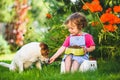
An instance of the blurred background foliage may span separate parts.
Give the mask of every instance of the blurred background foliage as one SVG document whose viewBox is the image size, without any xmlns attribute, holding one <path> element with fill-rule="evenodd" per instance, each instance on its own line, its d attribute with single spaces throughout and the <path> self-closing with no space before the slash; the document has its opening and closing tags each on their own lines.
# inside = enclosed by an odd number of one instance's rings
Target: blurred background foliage
<svg viewBox="0 0 120 80">
<path fill-rule="evenodd" d="M 120 45 L 119 47 L 120 41 L 120 37 L 119 39 L 120 31 L 120 24 L 117 24 L 118 28 L 115 32 L 106 32 L 102 31 L 102 27 L 103 27 L 101 24 L 93 26 L 92 23 L 94 21 L 99 21 L 98 15 L 100 17 L 105 11 L 106 9 L 111 8 L 115 6 L 120 6 L 120 0 L 98 0 L 103 9 L 101 12 L 93 13 L 89 10 L 87 11 L 83 9 L 82 10 L 83 5 L 87 2 L 91 3 L 91 2 L 95 0 L 8 0 L 10 1 L 4 0 L 0 0 L 0 23 L 7 25 L 8 26 L 0 26 L 2 30 L 1 29 L 2 32 L 0 34 L 2 34 L 4 40 L 7 42 L 8 46 L 10 46 L 9 50 L 15 51 L 16 51 L 23 45 L 30 42 L 35 41 L 39 42 L 41 41 L 47 43 L 49 47 L 50 51 L 50 56 L 54 54 L 63 43 L 63 42 L 65 39 L 69 34 L 69 33 L 63 24 L 65 20 L 68 16 L 74 12 L 80 12 L 84 13 L 88 21 L 88 27 L 85 28 L 84 31 L 89 33 L 93 35 L 96 45 L 96 50 L 91 53 L 91 57 L 92 56 L 98 59 L 118 59 L 119 56 L 120 58 Z M 19 4 L 20 8 L 18 10 L 14 7 L 16 6 L 15 2 L 16 2 L 19 1 L 17 4 Z M 9 33 L 6 33 L 6 29 L 10 30 L 9 31 Z M 22 27 L 25 26 L 24 28 L 20 28 L 22 23 Z M 120 14 L 117 14 L 119 18 L 120 18 Z M 3 27 L 5 27 L 5 31 L 3 31 Z M 28 9 L 26 11 L 26 4 Z M 8 50 L 8 48 L 7 46 L 5 50 Z M 21 14 L 19 15 L 18 16 L 20 10 Z M 0 52 L 3 53 L 7 53 L 5 52 Z M 15 27 L 17 24 L 17 28 Z M 1 49 L 0 50 L 3 48 L 0 46 Z M 21 18 L 22 15 L 22 20 Z M 17 13 L 17 17 L 16 15 Z M 14 39 L 13 37 L 14 35 Z"/>
<path fill-rule="evenodd" d="M 0 0 L 0 22 L 9 22 L 14 19 L 13 18 L 13 17 L 15 14 L 14 10 L 12 10 L 14 0 L 8 0 L 10 1 L 4 0 Z"/>
<path fill-rule="evenodd" d="M 0 56 L 2 54 L 6 54 L 11 53 L 10 48 L 10 47 L 7 42 L 2 36 L 1 34 L 0 36 Z"/>
</svg>

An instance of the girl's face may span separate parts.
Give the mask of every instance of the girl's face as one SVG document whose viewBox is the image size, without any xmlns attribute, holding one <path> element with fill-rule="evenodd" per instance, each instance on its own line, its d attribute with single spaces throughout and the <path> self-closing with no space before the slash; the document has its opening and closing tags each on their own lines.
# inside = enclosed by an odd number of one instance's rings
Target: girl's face
<svg viewBox="0 0 120 80">
<path fill-rule="evenodd" d="M 78 29 L 76 25 L 71 25 L 70 23 L 66 26 L 68 26 L 68 31 L 69 31 L 71 35 L 76 35 L 80 33 L 82 31 Z"/>
</svg>

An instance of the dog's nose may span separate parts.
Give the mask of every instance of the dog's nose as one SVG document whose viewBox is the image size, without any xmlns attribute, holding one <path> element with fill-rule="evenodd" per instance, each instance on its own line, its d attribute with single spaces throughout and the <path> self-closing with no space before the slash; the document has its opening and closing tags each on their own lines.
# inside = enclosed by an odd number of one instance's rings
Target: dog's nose
<svg viewBox="0 0 120 80">
<path fill-rule="evenodd" d="M 44 62 L 49 63 L 50 59 L 49 58 Z"/>
</svg>

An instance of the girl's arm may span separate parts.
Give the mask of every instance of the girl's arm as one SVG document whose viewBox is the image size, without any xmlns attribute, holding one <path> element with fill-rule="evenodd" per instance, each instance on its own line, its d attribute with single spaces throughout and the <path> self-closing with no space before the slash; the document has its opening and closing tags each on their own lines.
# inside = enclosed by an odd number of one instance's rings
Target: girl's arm
<svg viewBox="0 0 120 80">
<path fill-rule="evenodd" d="M 90 47 L 85 49 L 86 52 L 93 52 L 91 51 L 95 50 L 95 46 L 90 46 Z"/>
<path fill-rule="evenodd" d="M 50 63 L 54 62 L 57 57 L 58 57 L 65 51 L 66 47 L 62 46 L 61 46 L 55 54 L 50 58 L 50 62 L 48 63 Z"/>
</svg>

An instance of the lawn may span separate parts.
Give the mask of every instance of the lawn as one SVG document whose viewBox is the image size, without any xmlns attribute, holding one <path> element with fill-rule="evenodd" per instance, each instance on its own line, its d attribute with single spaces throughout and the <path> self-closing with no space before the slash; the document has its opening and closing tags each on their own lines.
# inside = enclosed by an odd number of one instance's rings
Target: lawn
<svg viewBox="0 0 120 80">
<path fill-rule="evenodd" d="M 98 64 L 98 69 L 95 71 L 83 72 L 85 73 L 80 72 L 70 73 L 64 74 L 60 74 L 60 61 L 58 61 L 48 65 L 43 65 L 43 69 L 41 71 L 37 69 L 34 67 L 31 69 L 25 70 L 25 71 L 21 73 L 15 72 L 11 72 L 6 68 L 0 66 L 0 80 L 120 80 L 120 69 L 119 65 L 120 66 L 119 62 L 111 61 L 100 61 L 99 59 Z M 9 63 L 12 61 L 10 60 L 2 60 L 0 61 L 4 61 L 8 63 Z M 0 57 L 1 59 L 1 55 Z"/>
</svg>

